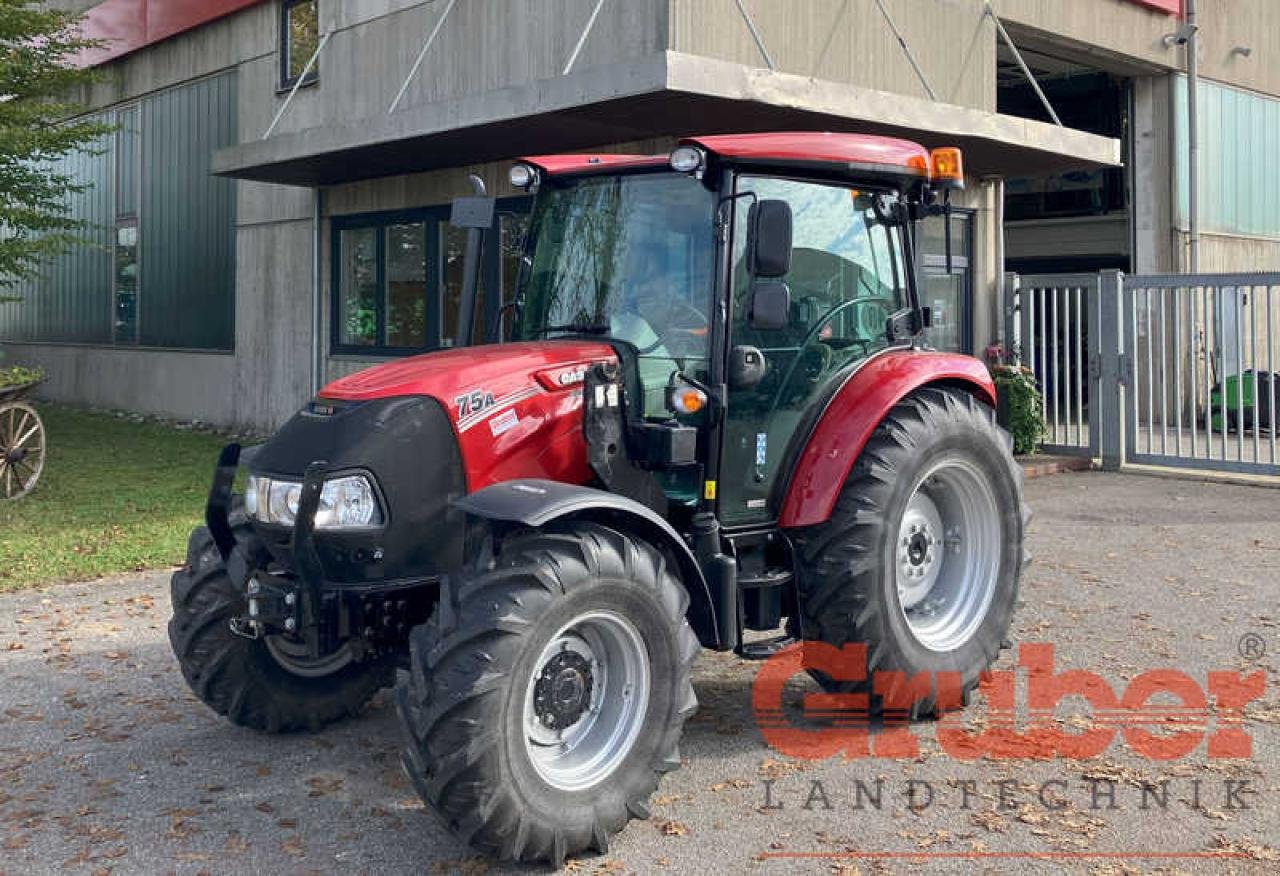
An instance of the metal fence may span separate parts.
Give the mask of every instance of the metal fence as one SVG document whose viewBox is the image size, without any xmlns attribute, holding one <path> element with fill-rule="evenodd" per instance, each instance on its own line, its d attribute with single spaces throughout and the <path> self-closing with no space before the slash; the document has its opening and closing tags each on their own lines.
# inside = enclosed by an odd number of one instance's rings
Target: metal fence
<svg viewBox="0 0 1280 876">
<path fill-rule="evenodd" d="M 1099 457 L 1107 468 L 1129 463 L 1280 475 L 1280 371 L 1280 274 L 1158 275 L 1128 277 L 1116 271 L 1093 275 L 1009 276 L 1006 283 L 1006 336 L 1016 360 L 1033 371 L 1045 397 L 1046 450 Z"/>
<path fill-rule="evenodd" d="M 1012 350 L 1018 361 L 1032 370 L 1043 393 L 1047 432 L 1044 444 L 1046 449 L 1057 453 L 1086 454 L 1097 442 L 1098 418 L 1090 403 L 1097 398 L 1096 371 L 1088 364 L 1096 358 L 1098 298 L 1100 294 L 1100 277 L 1096 274 L 1073 275 L 1010 275 L 1007 293 L 1008 336 L 1014 339 Z"/>
</svg>

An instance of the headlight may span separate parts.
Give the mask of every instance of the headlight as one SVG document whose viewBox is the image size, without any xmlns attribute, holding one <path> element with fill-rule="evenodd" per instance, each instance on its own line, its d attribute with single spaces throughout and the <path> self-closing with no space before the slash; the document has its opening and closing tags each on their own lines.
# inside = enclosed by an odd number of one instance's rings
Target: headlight
<svg viewBox="0 0 1280 876">
<path fill-rule="evenodd" d="M 294 523 L 299 504 L 301 492 L 301 484 L 282 481 L 272 481 L 269 488 L 267 508 L 268 519 L 275 522 L 290 525 Z"/>
<path fill-rule="evenodd" d="M 330 530 L 381 525 L 383 516 L 373 485 L 364 475 L 349 475 L 328 480 L 323 487 L 315 519 L 316 530 Z M 294 526 L 301 496 L 301 483 L 250 476 L 246 484 L 245 510 L 250 517 L 264 522 L 285 526 Z"/>
<path fill-rule="evenodd" d="M 315 521 L 318 529 L 372 526 L 382 523 L 381 513 L 375 493 L 371 484 L 363 475 L 343 477 L 327 481 L 322 491 Z"/>
</svg>

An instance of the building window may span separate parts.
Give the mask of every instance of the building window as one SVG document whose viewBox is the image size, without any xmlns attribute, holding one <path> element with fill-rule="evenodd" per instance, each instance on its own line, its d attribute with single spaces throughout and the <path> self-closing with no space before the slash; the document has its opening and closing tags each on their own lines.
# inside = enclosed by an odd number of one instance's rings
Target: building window
<svg viewBox="0 0 1280 876">
<path fill-rule="evenodd" d="M 281 83 L 282 89 L 292 88 L 299 80 L 319 45 L 320 34 L 319 29 L 318 0 L 283 0 L 282 7 L 280 35 Z M 319 74 L 319 58 L 302 80 L 304 85 L 317 81 Z"/>
<path fill-rule="evenodd" d="M 379 230 L 373 228 L 344 230 L 340 238 L 340 282 L 344 292 L 336 324 L 339 345 L 346 347 L 370 347 L 379 345 L 378 318 L 378 268 Z"/>
<path fill-rule="evenodd" d="M 931 308 L 931 326 L 928 330 L 928 342 L 938 350 L 972 354 L 972 250 L 973 212 L 956 210 L 951 214 L 952 248 L 951 272 L 947 268 L 944 216 L 936 216 L 926 219 L 922 225 L 921 240 L 921 305 Z"/>
<path fill-rule="evenodd" d="M 115 231 L 114 260 L 114 342 L 119 345 L 138 345 L 138 227 L 136 219 L 118 220 Z"/>
<path fill-rule="evenodd" d="M 1198 128 L 1201 146 L 1199 154 L 1200 187 L 1199 218 L 1202 231 L 1247 237 L 1280 238 L 1280 164 L 1274 158 L 1280 154 L 1280 99 L 1201 79 L 1198 90 L 1199 105 Z M 1186 78 L 1178 75 L 1173 82 L 1177 226 L 1187 232 L 1190 224 L 1190 155 L 1188 145 L 1190 127 Z"/>
<path fill-rule="evenodd" d="M 118 110 L 115 138 L 115 223 L 112 247 L 113 319 L 113 340 L 117 345 L 138 345 L 139 274 L 138 267 L 138 204 L 140 197 L 141 167 L 139 112 L 137 105 Z"/>
<path fill-rule="evenodd" d="M 385 228 L 385 345 L 394 349 L 426 347 L 428 334 L 426 298 L 428 266 L 426 224 L 420 222 L 392 225 Z"/>
<path fill-rule="evenodd" d="M 464 275 L 465 230 L 451 227 L 447 205 L 396 213 L 350 216 L 333 219 L 332 352 L 342 355 L 404 355 L 458 344 L 455 334 Z M 475 343 L 491 336 L 503 301 L 510 298 L 518 257 L 513 251 L 515 240 L 522 239 L 528 208 L 528 198 L 514 198 L 500 201 L 494 228 L 486 235 L 478 293 Z"/>
</svg>

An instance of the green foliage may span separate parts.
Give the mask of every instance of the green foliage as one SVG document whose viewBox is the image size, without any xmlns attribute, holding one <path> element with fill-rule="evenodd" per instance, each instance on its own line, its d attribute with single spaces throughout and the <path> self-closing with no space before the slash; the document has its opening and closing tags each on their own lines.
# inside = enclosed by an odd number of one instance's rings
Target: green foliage
<svg viewBox="0 0 1280 876">
<path fill-rule="evenodd" d="M 78 15 L 44 8 L 41 0 L 0 0 L 0 292 L 35 274 L 41 264 L 79 242 L 82 223 L 69 214 L 69 199 L 86 187 L 70 176 L 50 169 L 55 161 L 77 151 L 89 151 L 113 127 L 99 121 L 73 118 L 83 109 L 70 101 L 70 95 L 96 78 L 94 70 L 72 66 L 77 54 L 100 45 L 78 35 Z"/>
<path fill-rule="evenodd" d="M 1013 436 L 1015 454 L 1031 454 L 1036 453 L 1047 432 L 1044 416 L 1043 398 L 1032 371 L 1024 367 L 1002 365 L 991 368 L 998 398 L 998 413 L 1001 424 Z"/>
<path fill-rule="evenodd" d="M 7 368 L 0 368 L 0 389 L 15 386 L 20 386 L 32 383 L 36 383 L 43 379 L 44 373 L 42 369 L 37 368 L 33 369 L 18 366 Z"/>
<path fill-rule="evenodd" d="M 47 429 L 48 458 L 41 481 L 32 493 L 19 502 L 0 502 L 0 592 L 45 583 L 86 579 L 181 563 L 190 530 L 200 524 L 210 473 L 225 437 L 166 425 L 42 404 L 38 407 Z"/>
</svg>

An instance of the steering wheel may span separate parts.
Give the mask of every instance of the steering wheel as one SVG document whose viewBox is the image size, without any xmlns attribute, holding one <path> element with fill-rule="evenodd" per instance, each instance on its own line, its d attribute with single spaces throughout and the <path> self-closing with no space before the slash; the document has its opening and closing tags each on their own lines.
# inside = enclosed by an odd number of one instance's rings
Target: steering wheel
<svg viewBox="0 0 1280 876">
<path fill-rule="evenodd" d="M 816 322 L 800 343 L 797 354 L 778 386 L 774 401 L 771 407 L 771 414 L 782 402 L 798 368 L 803 364 L 809 383 L 817 383 L 830 367 L 834 358 L 834 345 L 821 339 L 819 334 L 834 318 L 846 310 L 860 307 L 877 306 L 884 310 L 888 319 L 888 306 L 882 297 L 877 296 L 856 298 L 841 302 L 833 307 Z M 862 358 L 870 354 L 871 339 L 843 338 L 839 342 L 846 347 L 858 343 L 862 348 Z"/>
<path fill-rule="evenodd" d="M 682 325 L 672 324 L 676 320 L 669 320 L 667 326 L 660 332 L 655 332 L 657 338 L 646 347 L 638 349 L 638 355 L 647 355 L 664 346 L 667 339 L 676 332 L 683 332 L 689 335 L 705 334 L 710 329 L 710 322 L 707 315 L 693 306 L 681 301 L 675 301 L 670 306 L 670 311 L 681 311 L 685 314 L 693 317 L 693 325 Z M 681 351 L 676 351 L 675 355 Z"/>
</svg>

